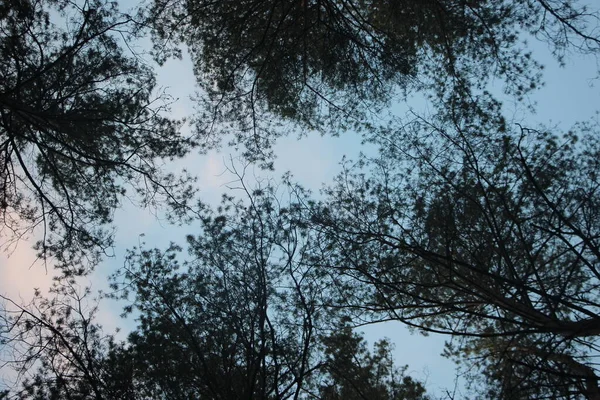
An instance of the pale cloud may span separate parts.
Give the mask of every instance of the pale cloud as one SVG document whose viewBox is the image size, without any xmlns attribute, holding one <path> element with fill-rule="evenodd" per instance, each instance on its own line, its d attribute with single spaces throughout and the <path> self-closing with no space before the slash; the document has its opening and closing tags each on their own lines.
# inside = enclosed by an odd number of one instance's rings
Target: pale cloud
<svg viewBox="0 0 600 400">
<path fill-rule="evenodd" d="M 30 300 L 33 296 L 35 287 L 44 292 L 51 286 L 52 282 L 53 271 L 48 266 L 48 270 L 43 262 L 36 257 L 36 251 L 31 247 L 31 243 L 27 241 L 21 241 L 10 253 L 0 252 L 0 293 L 16 301 L 17 299 Z"/>
</svg>

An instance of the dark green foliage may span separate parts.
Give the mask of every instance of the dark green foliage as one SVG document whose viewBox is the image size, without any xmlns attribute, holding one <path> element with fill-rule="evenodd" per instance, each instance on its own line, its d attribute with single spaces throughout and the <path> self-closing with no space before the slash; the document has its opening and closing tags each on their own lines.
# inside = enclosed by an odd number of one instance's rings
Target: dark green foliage
<svg viewBox="0 0 600 400">
<path fill-rule="evenodd" d="M 348 168 L 327 192 L 329 198 L 312 209 L 311 221 L 323 232 L 322 248 L 327 249 L 328 267 L 336 270 L 346 285 L 348 307 L 371 318 L 393 318 L 427 332 L 440 332 L 457 336 L 448 355 L 470 360 L 487 381 L 493 398 L 594 398 L 599 393 L 597 382 L 599 373 L 593 358 L 600 326 L 598 257 L 600 230 L 598 164 L 600 149 L 597 124 L 582 124 L 564 136 L 518 127 L 508 131 L 504 120 L 484 114 L 457 119 L 428 122 L 418 119 L 400 129 L 383 130 L 377 139 L 382 146 L 380 159 L 364 160 Z M 365 174 L 367 164 L 372 173 Z"/>
<path fill-rule="evenodd" d="M 6 320 L 5 342 L 16 348 L 20 345 L 30 350 L 17 366 L 25 371 L 28 363 L 38 360 L 42 368 L 25 383 L 21 391 L 10 394 L 9 398 L 36 399 L 48 398 L 105 399 L 292 399 L 324 398 L 425 400 L 424 387 L 393 365 L 390 345 L 385 341 L 377 342 L 373 353 L 368 350 L 362 337 L 352 332 L 348 324 L 338 325 L 336 316 L 326 307 L 326 280 L 318 278 L 309 252 L 314 243 L 303 228 L 290 217 L 290 210 L 278 207 L 277 198 L 270 190 L 259 190 L 246 205 L 226 199 L 218 214 L 206 210 L 199 235 L 189 237 L 189 258 L 181 263 L 181 249 L 174 245 L 166 251 L 144 250 L 132 252 L 125 267 L 112 278 L 116 295 L 132 300 L 125 311 L 137 316 L 138 325 L 125 342 L 117 344 L 92 322 L 91 315 L 82 311 L 82 299 L 71 285 L 57 285 L 58 300 L 37 299 L 32 307 L 18 307 Z M 65 295 L 72 295 L 72 302 L 65 301 Z"/>
<path fill-rule="evenodd" d="M 18 391 L 0 395 L 9 398 L 89 398 L 425 399 L 424 387 L 392 364 L 390 343 L 380 341 L 371 353 L 350 323 L 394 319 L 422 331 L 453 335 L 445 354 L 464 364 L 471 386 L 487 399 L 600 399 L 600 372 L 595 361 L 600 330 L 600 285 L 599 142 L 597 124 L 583 124 L 564 135 L 507 124 L 500 103 L 488 91 L 491 78 L 498 78 L 504 91 L 520 100 L 541 83 L 541 69 L 520 40 L 528 33 L 546 41 L 560 60 L 569 50 L 598 53 L 598 16 L 576 0 L 265 0 L 183 1 L 155 0 L 139 14 L 152 29 L 157 59 L 163 61 L 187 44 L 201 89 L 202 111 L 196 122 L 205 140 L 233 130 L 234 144 L 245 144 L 247 159 L 269 161 L 271 141 L 292 126 L 327 131 L 368 128 L 366 139 L 381 147 L 381 157 L 348 165 L 318 203 L 296 186 L 287 205 L 271 187 L 251 192 L 242 183 L 248 202 L 237 202 L 227 196 L 217 211 L 203 209 L 195 235 L 188 236 L 188 258 L 175 243 L 167 251 L 135 249 L 113 281 L 114 296 L 128 302 L 124 314 L 137 316 L 137 327 L 123 344 L 104 336 L 69 280 L 58 281 L 50 301 L 38 296 L 28 308 L 8 302 L 2 319 L 1 344 L 18 350 L 16 368 L 24 373 L 37 361 L 39 368 Z M 0 4 L 0 209 L 10 238 L 41 225 L 45 235 L 37 246 L 41 257 L 54 256 L 69 274 L 86 272 L 80 261 L 87 256 L 93 265 L 112 239 L 106 229 L 121 198 L 133 192 L 143 206 L 165 201 L 180 216 L 192 194 L 188 179 L 161 173 L 158 160 L 180 158 L 197 144 L 178 135 L 178 124 L 162 116 L 166 105 L 153 106 L 153 71 L 122 48 L 131 37 L 132 21 L 110 2 L 19 1 Z M 369 116 L 412 89 L 425 89 L 437 114 L 381 129 L 370 124 Z"/>
<path fill-rule="evenodd" d="M 385 339 L 375 343 L 374 351 L 370 352 L 361 336 L 354 333 L 349 326 L 341 326 L 338 331 L 323 339 L 326 359 L 325 367 L 326 375 L 318 386 L 319 392 L 318 398 L 325 400 L 356 400 L 361 399 L 384 400 L 427 400 L 424 387 L 419 383 L 404 374 L 405 369 L 400 369 L 394 366 L 391 352 L 392 348 L 391 344 Z"/>
<path fill-rule="evenodd" d="M 124 271 L 124 281 L 115 285 L 135 294 L 132 305 L 139 314 L 139 328 L 129 336 L 130 355 L 135 359 L 137 391 L 150 397 L 231 399 L 242 398 L 290 398 L 302 392 L 302 386 L 317 366 L 314 358 L 317 330 L 325 329 L 322 307 L 316 304 L 319 284 L 305 263 L 303 252 L 294 250 L 302 242 L 300 230 L 282 212 L 267 191 L 258 191 L 249 206 L 226 199 L 218 215 L 206 210 L 198 235 L 188 237 L 190 260 L 179 265 L 180 249 L 174 247 L 165 252 L 154 250 L 132 254 Z"/>
<path fill-rule="evenodd" d="M 37 243 L 40 258 L 55 257 L 58 265 L 80 274 L 78 263 L 83 256 L 91 266 L 99 254 L 111 245 L 110 225 L 114 210 L 124 195 L 144 206 L 154 206 L 162 202 L 181 210 L 191 192 L 186 179 L 161 172 L 159 160 L 178 158 L 187 153 L 193 143 L 179 135 L 177 123 L 162 116 L 168 105 L 152 96 L 155 80 L 152 70 L 133 54 L 129 54 L 123 49 L 124 41 L 130 40 L 131 20 L 118 12 L 116 4 L 99 0 L 83 2 L 11 0 L 0 4 L 0 208 L 3 240 L 15 240 L 32 229 L 40 226 L 44 237 Z"/>
<path fill-rule="evenodd" d="M 396 98 L 399 90 L 425 89 L 442 99 L 452 95 L 466 97 L 474 90 L 486 87 L 490 77 L 499 77 L 510 92 L 521 96 L 540 84 L 540 67 L 521 43 L 524 34 L 531 33 L 548 42 L 558 55 L 574 48 L 597 53 L 599 41 L 593 33 L 597 26 L 597 17 L 577 1 L 549 0 L 425 0 L 229 0 L 221 1 L 191 0 L 185 1 L 155 0 L 146 12 L 146 17 L 153 30 L 156 55 L 163 58 L 183 42 L 190 51 L 199 85 L 207 95 L 199 121 L 199 129 L 203 134 L 220 133 L 218 121 L 226 123 L 225 132 L 230 132 L 230 122 L 238 126 L 236 142 L 244 142 L 248 149 L 247 156 L 253 159 L 267 158 L 272 140 L 292 128 L 279 120 L 297 122 L 303 127 L 330 133 L 337 127 L 355 129 L 368 126 L 368 115 Z"/>
</svg>

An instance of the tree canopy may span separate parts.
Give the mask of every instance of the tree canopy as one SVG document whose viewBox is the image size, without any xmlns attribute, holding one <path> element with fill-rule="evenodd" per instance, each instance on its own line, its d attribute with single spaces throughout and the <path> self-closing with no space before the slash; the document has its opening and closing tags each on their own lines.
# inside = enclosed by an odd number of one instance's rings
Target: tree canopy
<svg viewBox="0 0 600 400">
<path fill-rule="evenodd" d="M 2 240 L 15 240 L 39 227 L 44 234 L 35 247 L 43 259 L 54 259 L 63 272 L 47 296 L 37 291 L 34 300 L 25 306 L 1 294 L 0 347 L 13 350 L 7 363 L 19 372 L 19 385 L 0 394 L 0 398 L 23 399 L 199 398 L 220 399 L 428 399 L 424 385 L 395 365 L 386 339 L 369 349 L 355 327 L 387 320 L 400 321 L 417 332 L 448 335 L 445 355 L 459 362 L 475 396 L 510 400 L 538 398 L 599 400 L 600 260 L 600 145 L 598 121 L 576 124 L 569 132 L 510 120 L 497 93 L 502 91 L 517 103 L 543 83 L 542 69 L 524 39 L 542 39 L 562 63 L 571 52 L 599 54 L 599 12 L 576 0 L 222 0 L 157 0 L 141 5 L 134 18 L 119 11 L 117 4 L 101 1 L 17 0 L 0 4 L 0 204 Z M 380 151 L 344 162 L 342 172 L 316 196 L 286 175 L 283 185 L 261 181 L 253 188 L 238 174 L 241 200 L 226 194 L 217 208 L 198 203 L 186 247 L 173 242 L 167 249 L 132 248 L 123 267 L 112 276 L 110 298 L 124 304 L 124 316 L 136 320 L 136 326 L 122 342 L 105 333 L 94 318 L 96 311 L 90 290 L 79 290 L 74 277 L 91 269 L 111 242 L 112 217 L 124 197 L 134 196 L 142 206 L 166 203 L 175 217 L 184 215 L 196 189 L 190 176 L 167 173 L 163 164 L 223 135 L 233 134 L 233 144 L 245 146 L 246 160 L 270 163 L 273 140 L 297 127 L 336 134 L 345 129 L 367 129 L 363 138 Z M 181 123 L 166 116 L 168 101 L 156 93 L 152 66 L 127 46 L 150 31 L 158 62 L 189 49 L 201 93 L 194 140 L 180 134 Z M 381 118 L 376 125 L 370 117 L 415 90 L 422 90 L 431 103 L 432 114 Z"/>
<path fill-rule="evenodd" d="M 487 120 L 465 125 L 458 121 L 425 121 L 417 119 L 400 130 L 381 131 L 382 157 L 348 166 L 327 191 L 327 199 L 309 207 L 308 217 L 322 235 L 321 245 L 328 254 L 321 259 L 345 281 L 353 282 L 342 289 L 347 291 L 345 306 L 361 319 L 397 319 L 421 331 L 454 335 L 447 355 L 469 360 L 486 382 L 489 398 L 597 398 L 600 392 L 598 385 L 598 367 L 595 357 L 599 324 L 598 279 L 598 161 L 600 157 L 597 124 L 582 124 L 563 136 L 545 129 L 516 128 L 507 130 L 504 121 L 495 126 Z"/>
<path fill-rule="evenodd" d="M 5 241 L 17 240 L 40 226 L 42 235 L 36 247 L 41 258 L 53 257 L 57 265 L 81 273 L 84 265 L 93 265 L 99 255 L 112 244 L 110 225 L 114 211 L 125 195 L 145 206 L 164 202 L 181 210 L 190 196 L 189 178 L 175 176 L 162 171 L 161 160 L 178 158 L 187 153 L 194 143 L 180 134 L 178 122 L 165 117 L 168 103 L 156 97 L 154 72 L 136 55 L 125 50 L 124 45 L 131 37 L 133 26 L 131 18 L 119 12 L 115 3 L 94 0 L 80 4 L 67 1 L 42 1 L 14 0 L 0 4 L 0 113 L 0 212 L 2 216 L 2 236 Z"/>
<path fill-rule="evenodd" d="M 528 33 L 546 41 L 558 57 L 571 50 L 598 53 L 600 42 L 595 34 L 598 15 L 576 0 L 509 0 L 505 1 L 435 0 L 420 1 L 410 0 L 230 0 L 217 2 L 201 0 L 180 1 L 157 0 L 150 3 L 145 15 L 154 35 L 155 49 L 159 58 L 177 53 L 179 44 L 185 44 L 191 55 L 198 82 L 207 99 L 202 105 L 204 113 L 198 118 L 199 128 L 204 134 L 221 134 L 217 121 L 226 122 L 226 132 L 230 132 L 230 123 L 236 124 L 237 141 L 246 144 L 251 160 L 270 155 L 268 150 L 273 138 L 284 133 L 273 120 L 299 122 L 303 128 L 337 132 L 336 126 L 355 130 L 368 124 L 368 114 L 398 100 L 400 90 L 424 89 L 442 99 L 454 95 L 464 97 L 476 88 L 486 87 L 490 78 L 500 78 L 508 92 L 521 96 L 539 85 L 541 66 L 531 56 L 529 48 L 522 43 Z"/>
<path fill-rule="evenodd" d="M 15 366 L 25 371 L 36 359 L 41 365 L 39 371 L 25 380 L 23 386 L 9 394 L 7 398 L 145 399 L 150 398 L 186 399 L 301 399 L 305 398 L 390 400 L 395 399 L 427 400 L 423 385 L 405 374 L 405 369 L 394 366 L 390 344 L 383 339 L 370 351 L 361 336 L 353 332 L 348 322 L 335 317 L 318 298 L 325 294 L 322 287 L 325 281 L 317 279 L 307 250 L 312 246 L 300 227 L 289 219 L 287 210 L 278 207 L 271 192 L 253 195 L 250 208 L 226 198 L 221 212 L 205 211 L 200 235 L 188 237 L 189 258 L 180 263 L 181 249 L 173 246 L 165 251 L 139 249 L 131 253 L 124 268 L 113 277 L 114 296 L 129 299 L 124 312 L 136 314 L 137 326 L 124 342 L 119 343 L 104 335 L 93 319 L 94 309 L 86 310 L 84 297 L 69 280 L 58 281 L 54 288 L 55 300 L 49 301 L 40 296 L 28 307 L 13 306 L 13 311 L 4 315 L 3 325 L 9 327 L 1 337 L 14 349 L 26 349 Z"/>
</svg>

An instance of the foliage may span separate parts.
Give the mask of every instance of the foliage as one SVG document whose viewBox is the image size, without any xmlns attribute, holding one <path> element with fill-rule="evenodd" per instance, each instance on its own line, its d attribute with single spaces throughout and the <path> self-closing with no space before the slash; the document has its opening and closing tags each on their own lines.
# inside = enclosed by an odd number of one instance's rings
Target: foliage
<svg viewBox="0 0 600 400">
<path fill-rule="evenodd" d="M 106 373 L 102 368 L 103 354 L 110 345 L 110 338 L 103 335 L 100 326 L 92 321 L 97 308 L 89 304 L 90 290 L 80 291 L 71 277 L 57 280 L 50 291 L 50 298 L 45 298 L 38 290 L 30 305 L 21 305 L 3 296 L 3 314 L 0 318 L 0 344 L 5 355 L 9 349 L 13 353 L 5 361 L 4 366 L 11 366 L 17 373 L 18 379 L 22 381 L 22 388 L 6 394 L 6 399 L 17 399 L 102 398 L 101 376 Z M 32 373 L 32 369 L 37 369 L 37 373 Z"/>
<path fill-rule="evenodd" d="M 154 98 L 154 74 L 136 55 L 123 49 L 143 30 L 112 3 L 94 0 L 81 4 L 63 0 L 16 0 L 0 5 L 0 211 L 3 217 L 3 236 L 13 240 L 41 225 L 44 235 L 37 245 L 40 258 L 54 257 L 65 271 L 47 299 L 39 294 L 27 307 L 5 298 L 0 344 L 14 350 L 13 366 L 26 378 L 19 390 L 0 393 L 0 398 L 220 398 L 426 399 L 424 387 L 392 364 L 390 343 L 382 340 L 371 353 L 352 325 L 394 319 L 425 333 L 442 333 L 451 336 L 445 354 L 463 365 L 473 389 L 486 398 L 600 399 L 597 337 L 600 333 L 600 247 L 599 180 L 600 146 L 597 123 L 580 124 L 567 134 L 509 124 L 502 114 L 502 104 L 488 91 L 491 78 L 500 78 L 503 89 L 519 101 L 541 83 L 541 69 L 522 40 L 527 33 L 546 41 L 561 62 L 570 50 L 598 54 L 598 14 L 576 0 L 293 0 L 153 1 L 139 15 L 152 31 L 156 57 L 163 62 L 185 43 L 191 54 L 203 101 L 196 128 L 209 141 L 234 127 L 234 145 L 245 144 L 247 160 L 270 162 L 272 140 L 293 128 L 322 130 L 369 129 L 365 138 L 379 147 L 381 156 L 350 162 L 318 202 L 296 185 L 286 200 L 270 185 L 250 191 L 240 179 L 246 202 L 226 196 L 217 211 L 201 206 L 196 234 L 188 237 L 188 259 L 176 243 L 166 250 L 134 249 L 112 283 L 113 297 L 128 302 L 124 314 L 137 317 L 138 325 L 123 344 L 104 334 L 82 302 L 89 292 L 78 292 L 70 275 L 86 273 L 110 244 L 113 212 L 132 191 L 142 206 L 167 203 L 176 217 L 184 215 L 193 192 L 190 178 L 161 172 L 161 160 L 180 158 L 198 143 L 179 135 L 179 123 L 163 116 L 169 105 Z M 370 124 L 370 115 L 415 89 L 426 89 L 437 114 L 380 127 Z"/>
<path fill-rule="evenodd" d="M 598 372 L 595 355 L 600 324 L 597 263 L 600 233 L 598 163 L 600 152 L 596 123 L 582 124 L 562 137 L 543 129 L 507 128 L 504 119 L 478 113 L 465 117 L 427 122 L 418 118 L 400 128 L 380 131 L 381 157 L 349 165 L 327 192 L 327 200 L 310 206 L 310 219 L 322 233 L 322 247 L 327 250 L 327 267 L 336 270 L 348 291 L 346 307 L 368 319 L 395 318 L 423 332 L 437 332 L 453 335 L 453 345 L 448 350 L 448 356 L 471 360 L 466 364 L 478 367 L 493 398 L 571 398 L 578 397 L 593 398 L 598 395 Z"/>
<path fill-rule="evenodd" d="M 199 234 L 188 237 L 190 260 L 180 265 L 178 261 L 179 248 L 175 246 L 163 253 L 157 250 L 140 252 L 131 255 L 123 276 L 125 281 L 115 286 L 136 293 L 132 305 L 139 314 L 139 327 L 129 338 L 134 358 L 139 361 L 140 383 L 151 398 L 162 392 L 170 398 L 285 398 L 298 396 L 307 377 L 315 368 L 313 357 L 317 329 L 325 329 L 322 312 L 316 304 L 319 284 L 306 263 L 301 230 L 287 218 L 285 210 L 280 210 L 273 195 L 267 190 L 258 190 L 248 205 L 226 198 L 218 214 L 206 209 L 199 228 Z M 175 382 L 171 382 L 171 376 L 179 376 Z"/>
<path fill-rule="evenodd" d="M 218 122 L 224 122 L 228 134 L 232 123 L 238 127 L 235 143 L 245 143 L 250 160 L 269 158 L 272 139 L 292 129 L 285 122 L 299 123 L 303 128 L 337 132 L 337 128 L 356 130 L 369 127 L 369 114 L 397 99 L 398 90 L 427 88 L 440 99 L 450 96 L 468 97 L 473 90 L 486 87 L 491 77 L 498 77 L 505 83 L 507 91 L 522 96 L 540 84 L 540 67 L 522 43 L 525 34 L 531 34 L 547 42 L 558 57 L 571 50 L 598 53 L 600 41 L 595 34 L 598 27 L 598 15 L 576 0 L 429 0 L 425 1 L 405 0 L 233 0 L 219 1 L 193 0 L 187 1 L 154 0 L 145 14 L 154 35 L 155 49 L 159 58 L 179 53 L 179 44 L 185 44 L 191 55 L 198 82 L 206 96 L 198 122 L 201 133 L 221 133 Z"/>
<path fill-rule="evenodd" d="M 8 319 L 11 328 L 4 336 L 28 349 L 25 361 L 41 360 L 41 369 L 12 398 L 151 398 L 264 399 L 313 398 L 426 399 L 423 386 L 393 366 L 390 345 L 385 340 L 376 344 L 374 353 L 369 352 L 362 337 L 352 332 L 348 324 L 336 325 L 335 318 L 323 304 L 323 282 L 316 279 L 307 250 L 311 248 L 311 240 L 288 216 L 288 210 L 278 207 L 276 197 L 266 189 L 253 194 L 249 206 L 226 198 L 219 213 L 205 210 L 200 234 L 188 237 L 189 259 L 180 263 L 181 249 L 174 245 L 165 251 L 140 249 L 131 253 L 126 266 L 112 278 L 116 296 L 133 299 L 125 311 L 137 316 L 138 325 L 124 343 L 116 343 L 91 322 L 91 317 L 81 311 L 81 297 L 73 298 L 73 302 L 37 300 L 34 312 L 20 306 L 16 314 Z M 70 285 L 60 293 L 74 293 Z"/>
<path fill-rule="evenodd" d="M 414 381 L 411 377 L 404 374 L 406 367 L 402 370 L 395 367 L 391 352 L 392 346 L 388 340 L 384 339 L 376 342 L 372 354 L 368 349 L 364 340 L 361 336 L 353 332 L 349 325 L 342 325 L 339 329 L 329 336 L 323 339 L 327 360 L 325 368 L 327 373 L 319 387 L 319 395 L 314 397 L 325 400 L 360 399 L 384 400 L 390 399 L 415 399 L 426 400 L 425 390 L 421 383 Z"/>
<path fill-rule="evenodd" d="M 165 203 L 180 212 L 191 194 L 190 178 L 178 177 L 161 171 L 161 160 L 178 158 L 187 153 L 194 143 L 180 135 L 178 123 L 163 116 L 168 107 L 164 100 L 153 98 L 155 79 L 152 70 L 135 54 L 127 54 L 123 47 L 131 38 L 132 20 L 118 11 L 116 4 L 97 0 L 83 2 L 12 0 L 0 5 L 0 175 L 0 206 L 3 239 L 10 243 L 40 227 L 44 237 L 36 245 L 40 258 L 54 257 L 58 266 L 79 274 L 96 262 L 99 255 L 112 244 L 112 234 L 109 229 L 114 211 L 125 195 L 145 207 Z"/>
</svg>

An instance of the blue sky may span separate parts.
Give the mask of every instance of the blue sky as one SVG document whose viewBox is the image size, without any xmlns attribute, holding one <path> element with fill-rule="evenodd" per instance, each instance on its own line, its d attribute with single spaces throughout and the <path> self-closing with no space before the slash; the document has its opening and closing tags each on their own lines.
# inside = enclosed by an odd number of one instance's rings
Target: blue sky
<svg viewBox="0 0 600 400">
<path fill-rule="evenodd" d="M 560 67 L 543 44 L 532 42 L 535 57 L 545 65 L 545 86 L 531 96 L 529 101 L 536 104 L 536 112 L 532 114 L 526 111 L 523 103 L 505 102 L 505 110 L 508 115 L 531 126 L 542 124 L 567 130 L 576 122 L 595 118 L 600 102 L 597 75 L 598 66 L 596 58 L 574 54 L 567 56 L 565 68 Z M 340 171 L 339 163 L 344 155 L 352 158 L 365 149 L 359 136 L 350 133 L 337 137 L 314 135 L 298 140 L 295 135 L 279 140 L 276 146 L 275 172 L 269 173 L 256 168 L 250 170 L 258 176 L 278 178 L 286 171 L 291 171 L 296 181 L 316 192 Z M 440 395 L 447 389 L 453 391 L 455 375 L 454 364 L 440 356 L 446 337 L 412 335 L 398 323 L 389 322 L 362 328 L 370 343 L 382 337 L 389 337 L 396 345 L 395 355 L 398 365 L 409 364 L 409 370 L 416 378 L 425 379 L 428 391 Z M 106 288 L 106 275 L 122 265 L 126 249 L 136 245 L 142 240 L 150 247 L 166 247 L 171 241 L 182 242 L 186 233 L 194 233 L 194 227 L 173 227 L 150 211 L 138 209 L 125 200 L 115 216 L 117 230 L 115 256 L 105 260 L 91 277 L 90 283 L 94 289 Z M 0 293 L 25 301 L 32 296 L 34 287 L 46 288 L 50 284 L 51 272 L 47 274 L 43 267 L 35 262 L 34 253 L 29 243 L 22 241 L 8 252 L 0 253 Z M 193 155 L 170 166 L 171 169 L 185 166 L 198 176 L 201 195 L 205 202 L 216 204 L 222 193 L 228 191 L 227 184 L 236 178 L 226 171 L 228 161 L 237 154 L 231 149 L 224 147 L 219 151 L 212 151 L 205 155 Z M 159 85 L 178 100 L 173 106 L 173 116 L 178 118 L 191 115 L 195 107 L 188 97 L 193 94 L 195 81 L 189 59 L 168 61 L 159 71 Z M 113 303 L 103 302 L 99 314 L 99 321 L 110 331 L 118 326 L 126 328 L 127 323 L 119 318 L 120 308 Z M 412 107 L 422 107 L 422 101 L 416 100 L 412 103 L 401 103 L 394 106 L 394 112 L 400 116 Z"/>
</svg>

